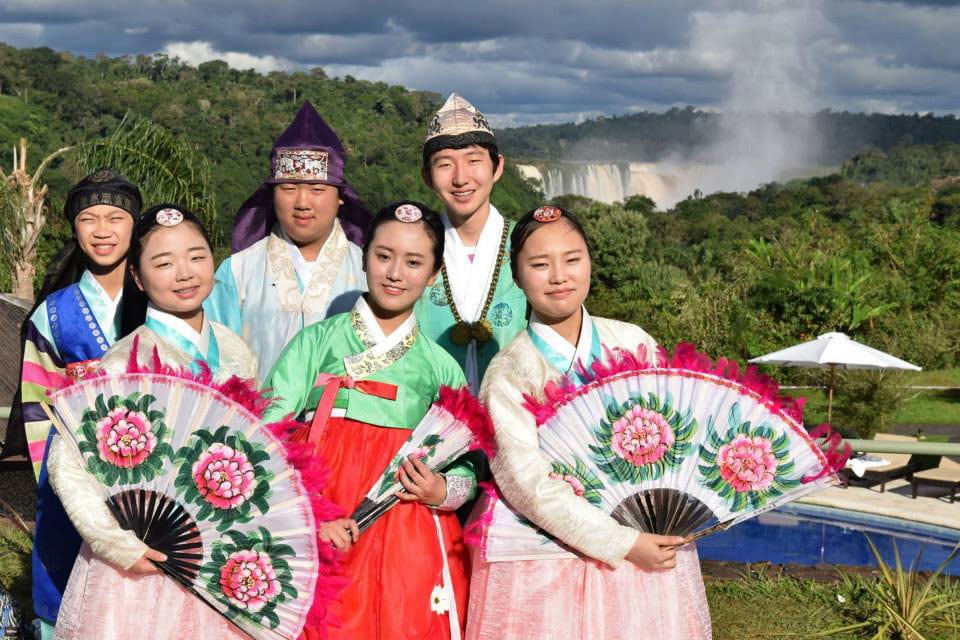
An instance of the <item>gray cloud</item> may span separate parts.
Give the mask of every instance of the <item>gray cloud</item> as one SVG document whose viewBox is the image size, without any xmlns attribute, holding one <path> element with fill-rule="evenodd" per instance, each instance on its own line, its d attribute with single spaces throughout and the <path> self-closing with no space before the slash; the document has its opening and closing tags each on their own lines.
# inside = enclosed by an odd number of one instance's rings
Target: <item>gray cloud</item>
<svg viewBox="0 0 960 640">
<path fill-rule="evenodd" d="M 960 105 L 960 9 L 955 2 L 904 2 L 849 0 L 787 2 L 783 0 L 611 0 L 493 1 L 452 5 L 435 1 L 386 0 L 264 3 L 247 0 L 210 0 L 144 4 L 130 0 L 0 0 L 0 40 L 19 46 L 48 46 L 87 55 L 165 52 L 193 63 L 220 57 L 233 66 L 262 70 L 324 67 L 328 73 L 388 82 L 443 93 L 456 89 L 477 103 L 498 125 L 549 122 L 691 104 L 706 108 L 813 110 L 827 107 L 854 110 L 960 112 Z"/>
</svg>

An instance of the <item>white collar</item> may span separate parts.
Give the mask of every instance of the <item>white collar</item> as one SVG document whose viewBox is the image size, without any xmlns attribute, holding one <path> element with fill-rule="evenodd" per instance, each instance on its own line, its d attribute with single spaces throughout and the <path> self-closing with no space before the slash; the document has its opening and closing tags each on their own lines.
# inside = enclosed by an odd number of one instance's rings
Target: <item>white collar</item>
<svg viewBox="0 0 960 640">
<path fill-rule="evenodd" d="M 448 283 L 458 312 L 465 321 L 472 322 L 479 320 L 490 287 L 495 285 L 492 281 L 497 262 L 499 245 L 506 221 L 494 206 L 490 204 L 489 214 L 473 251 L 467 251 L 458 232 L 445 213 L 442 217 L 445 228 L 445 242 L 444 259 Z M 468 257 L 473 252 L 473 261 Z"/>
<path fill-rule="evenodd" d="M 551 327 L 541 321 L 532 309 L 529 321 L 529 328 L 553 350 L 567 365 L 561 372 L 566 372 L 578 361 L 585 363 L 590 363 L 593 337 L 593 322 L 584 305 L 582 308 L 582 319 L 576 347 L 572 345 Z"/>
<path fill-rule="evenodd" d="M 197 332 L 183 319 L 159 309 L 149 301 L 145 317 L 150 318 L 186 339 L 195 346 L 205 359 L 208 354 L 211 331 L 210 323 L 204 313 L 201 331 Z"/>
<path fill-rule="evenodd" d="M 355 304 L 355 308 L 375 343 L 371 350 L 378 355 L 388 351 L 399 343 L 412 331 L 416 324 L 415 314 L 411 313 L 406 320 L 387 336 L 384 333 L 364 296 L 360 295 Z"/>
</svg>

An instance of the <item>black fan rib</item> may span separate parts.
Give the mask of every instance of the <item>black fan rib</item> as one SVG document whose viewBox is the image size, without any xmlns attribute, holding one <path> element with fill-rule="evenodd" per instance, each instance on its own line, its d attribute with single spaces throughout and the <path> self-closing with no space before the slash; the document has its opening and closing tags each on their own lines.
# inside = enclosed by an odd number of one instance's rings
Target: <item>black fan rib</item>
<svg viewBox="0 0 960 640">
<path fill-rule="evenodd" d="M 128 489 L 112 496 L 106 501 L 121 527 L 132 531 L 149 547 L 166 555 L 167 561 L 155 563 L 165 572 L 185 585 L 191 585 L 198 576 L 203 546 L 199 530 L 196 523 L 184 507 L 175 500 L 159 492 L 142 489 Z"/>
</svg>

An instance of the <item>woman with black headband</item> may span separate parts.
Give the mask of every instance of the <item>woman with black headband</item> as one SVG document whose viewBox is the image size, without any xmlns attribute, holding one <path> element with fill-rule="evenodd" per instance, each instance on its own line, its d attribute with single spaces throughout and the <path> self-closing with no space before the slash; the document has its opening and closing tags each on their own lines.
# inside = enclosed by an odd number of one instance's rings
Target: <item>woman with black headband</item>
<svg viewBox="0 0 960 640">
<path fill-rule="evenodd" d="M 95 365 L 120 334 L 118 307 L 123 294 L 127 255 L 134 225 L 141 208 L 141 196 L 137 187 L 112 170 L 102 169 L 80 180 L 68 193 L 64 213 L 73 228 L 74 236 L 50 266 L 38 302 L 22 328 L 23 354 L 21 386 L 10 428 L 15 431 L 23 421 L 28 449 L 38 480 L 37 510 L 33 554 L 33 607 L 41 621 L 43 638 L 50 637 L 67 581 L 81 541 L 48 483 L 44 458 L 52 426 L 40 406 L 49 390 L 63 374 L 78 378 Z"/>
</svg>

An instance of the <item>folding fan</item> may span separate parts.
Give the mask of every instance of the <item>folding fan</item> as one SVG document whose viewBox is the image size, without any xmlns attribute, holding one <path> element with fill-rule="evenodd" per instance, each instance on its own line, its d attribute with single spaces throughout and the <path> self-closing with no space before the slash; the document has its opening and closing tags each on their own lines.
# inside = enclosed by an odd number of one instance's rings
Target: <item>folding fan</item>
<svg viewBox="0 0 960 640">
<path fill-rule="evenodd" d="M 580 371 L 586 382 L 577 386 L 569 379 L 546 385 L 542 400 L 526 396 L 524 405 L 537 418 L 539 445 L 551 462 L 553 476 L 569 483 L 576 494 L 623 524 L 645 532 L 688 537 L 692 540 L 733 525 L 834 483 L 850 452 L 826 424 L 808 433 L 801 422 L 801 410 L 795 399 L 779 396 L 777 384 L 751 367 L 742 373 L 734 362 L 723 360 L 716 363 L 682 343 L 671 357 L 662 349 L 651 363 L 642 347 L 636 355 L 622 350 L 607 354 L 606 362 L 596 361 L 589 371 Z M 497 494 L 487 495 L 488 517 L 499 525 L 490 528 L 496 539 L 483 539 L 484 548 L 515 557 L 566 556 L 570 552 L 520 516 L 509 517 Z"/>
<path fill-rule="evenodd" d="M 467 388 L 456 389 L 441 386 L 438 398 L 388 465 L 377 483 L 371 489 L 351 517 L 356 521 L 361 532 L 397 503 L 396 491 L 403 489 L 398 478 L 401 463 L 410 457 L 418 458 L 433 472 L 444 469 L 468 451 L 480 449 L 489 455 L 493 447 L 492 425 L 485 410 Z"/>
<path fill-rule="evenodd" d="M 311 504 L 298 475 L 286 459 L 280 442 L 262 427 L 249 402 L 239 403 L 205 382 L 168 372 L 141 372 L 88 378 L 51 394 L 52 417 L 62 436 L 78 448 L 90 473 L 101 483 L 107 503 L 123 528 L 130 529 L 149 546 L 168 555 L 158 567 L 256 639 L 294 639 L 300 634 L 313 600 L 319 572 L 317 541 Z"/>
</svg>

